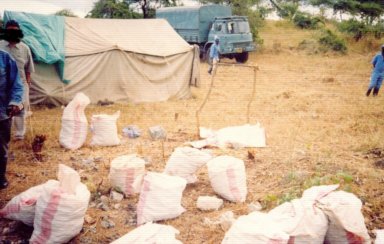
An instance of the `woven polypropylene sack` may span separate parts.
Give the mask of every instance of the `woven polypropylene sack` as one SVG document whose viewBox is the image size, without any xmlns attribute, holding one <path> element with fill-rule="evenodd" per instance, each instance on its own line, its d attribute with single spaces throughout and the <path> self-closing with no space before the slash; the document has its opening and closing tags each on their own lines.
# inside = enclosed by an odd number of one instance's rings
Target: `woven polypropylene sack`
<svg viewBox="0 0 384 244">
<path fill-rule="evenodd" d="M 65 148 L 74 150 L 79 148 L 85 143 L 87 135 L 88 126 L 88 122 L 84 112 L 86 106 L 90 103 L 90 99 L 86 95 L 82 93 L 77 93 L 70 103 L 66 106 L 63 112 L 62 121 L 59 139 L 60 144 Z"/>
<path fill-rule="evenodd" d="M 220 156 L 211 160 L 207 163 L 208 169 L 209 178 L 212 186 L 215 192 L 224 198 L 230 201 L 235 202 L 244 202 L 246 199 L 247 193 L 246 176 L 244 162 L 237 158 L 229 156 Z"/>
<path fill-rule="evenodd" d="M 145 173 L 145 162 L 143 159 L 139 158 L 135 155 L 124 155 L 116 158 L 112 160 L 110 168 L 109 178 L 112 187 L 117 188 L 118 191 L 122 192 L 126 195 L 131 195 L 140 192 L 141 187 Z"/>
<path fill-rule="evenodd" d="M 147 222 L 176 218 L 186 210 L 181 205 L 182 194 L 187 184 L 186 180 L 180 177 L 167 175 L 162 173 L 148 172 L 144 178 L 143 184 L 141 190 L 137 210 L 137 224 L 140 225 Z"/>
</svg>

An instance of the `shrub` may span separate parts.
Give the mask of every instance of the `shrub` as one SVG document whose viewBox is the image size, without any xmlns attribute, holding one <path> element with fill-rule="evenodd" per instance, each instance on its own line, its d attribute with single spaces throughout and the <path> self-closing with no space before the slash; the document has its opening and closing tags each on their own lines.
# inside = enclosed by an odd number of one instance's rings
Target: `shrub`
<svg viewBox="0 0 384 244">
<path fill-rule="evenodd" d="M 299 5 L 296 3 L 288 2 L 284 2 L 286 3 L 281 3 L 280 6 L 281 10 L 279 12 L 278 10 L 278 15 L 283 18 L 287 19 L 291 19 L 296 13 L 298 11 Z"/>
<path fill-rule="evenodd" d="M 369 32 L 369 28 L 363 23 L 353 19 L 351 19 L 349 20 L 343 21 L 337 24 L 338 29 L 342 32 L 348 33 L 348 34 L 352 35 L 356 42 L 357 41 L 358 41 Z"/>
<path fill-rule="evenodd" d="M 344 40 L 343 39 L 339 37 L 330 30 L 329 29 L 325 29 L 327 30 L 324 30 L 321 36 L 319 37 L 318 41 L 322 47 L 335 51 L 339 52 L 344 53 L 347 51 L 347 47 Z"/>
<path fill-rule="evenodd" d="M 304 29 L 315 29 L 319 27 L 319 23 L 322 23 L 321 19 L 317 17 L 312 17 L 310 14 L 301 12 L 297 12 L 293 18 L 293 23 L 298 27 Z"/>
<path fill-rule="evenodd" d="M 381 22 L 378 22 L 376 25 L 372 26 L 372 32 L 375 38 L 377 39 L 381 39 L 384 35 L 384 24 L 381 20 Z"/>
</svg>

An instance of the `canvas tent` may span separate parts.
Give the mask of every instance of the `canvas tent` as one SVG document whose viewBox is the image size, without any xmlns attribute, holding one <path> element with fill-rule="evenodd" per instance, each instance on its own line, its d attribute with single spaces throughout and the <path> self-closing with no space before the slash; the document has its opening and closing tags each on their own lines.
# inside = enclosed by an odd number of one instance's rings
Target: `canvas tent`
<svg viewBox="0 0 384 244">
<path fill-rule="evenodd" d="M 42 15 L 5 11 L 4 20 L 15 19 L 20 23 L 25 35 L 24 41 L 29 45 L 33 53 L 36 72 L 32 74 L 33 84 L 31 88 L 30 97 L 33 104 L 41 103 L 58 105 L 67 103 L 74 97 L 77 92 L 83 92 L 90 98 L 92 103 L 105 100 L 117 102 L 149 102 L 162 101 L 172 98 L 180 99 L 190 97 L 190 84 L 197 84 L 199 80 L 199 61 L 198 50 L 184 41 L 164 19 L 136 19 L 132 20 L 112 19 L 87 19 Z"/>
</svg>

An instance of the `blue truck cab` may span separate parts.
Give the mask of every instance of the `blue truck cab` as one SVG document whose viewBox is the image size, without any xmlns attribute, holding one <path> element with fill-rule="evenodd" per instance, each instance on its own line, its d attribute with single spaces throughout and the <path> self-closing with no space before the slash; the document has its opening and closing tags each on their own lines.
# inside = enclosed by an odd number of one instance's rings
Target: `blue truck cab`
<svg viewBox="0 0 384 244">
<path fill-rule="evenodd" d="M 166 19 L 179 35 L 189 43 L 198 45 L 200 48 L 200 58 L 208 58 L 210 48 L 214 41 L 215 36 L 219 37 L 220 41 L 219 47 L 220 57 L 235 58 L 237 62 L 245 63 L 248 59 L 249 52 L 256 50 L 256 48 L 252 38 L 247 17 L 243 16 L 232 16 L 232 12 L 230 6 L 216 5 L 205 5 L 203 6 L 181 7 L 171 7 L 161 8 L 156 10 L 156 18 L 161 18 Z"/>
</svg>

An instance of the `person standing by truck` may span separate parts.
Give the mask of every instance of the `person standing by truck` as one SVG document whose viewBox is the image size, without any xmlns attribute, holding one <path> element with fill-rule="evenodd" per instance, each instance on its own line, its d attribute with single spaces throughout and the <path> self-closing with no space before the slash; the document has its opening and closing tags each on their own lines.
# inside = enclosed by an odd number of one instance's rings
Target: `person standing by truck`
<svg viewBox="0 0 384 244">
<path fill-rule="evenodd" d="M 214 39 L 214 44 L 211 46 L 209 55 L 210 59 L 209 65 L 210 64 L 208 72 L 210 75 L 214 69 L 215 71 L 218 61 L 219 63 L 219 39 L 216 35 Z"/>
</svg>

